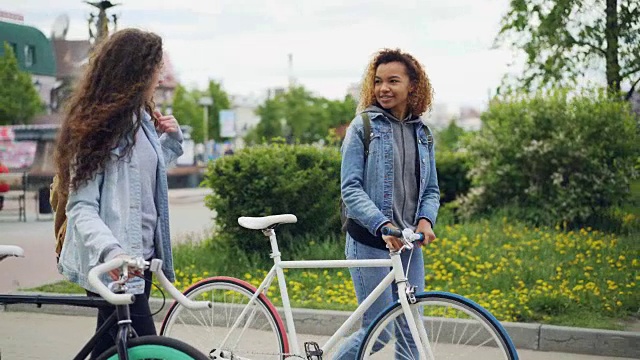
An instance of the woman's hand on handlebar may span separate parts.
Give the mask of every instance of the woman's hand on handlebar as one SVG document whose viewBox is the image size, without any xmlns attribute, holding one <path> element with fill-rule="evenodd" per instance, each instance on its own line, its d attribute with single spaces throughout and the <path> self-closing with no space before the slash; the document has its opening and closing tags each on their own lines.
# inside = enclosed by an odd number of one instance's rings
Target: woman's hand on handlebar
<svg viewBox="0 0 640 360">
<path fill-rule="evenodd" d="M 136 276 L 142 276 L 143 273 L 142 270 L 136 267 L 131 267 L 131 265 L 128 269 L 128 278 L 132 278 Z M 120 280 L 121 273 L 121 269 L 117 268 L 108 272 L 108 273 L 110 277 L 113 281 L 117 281 Z M 129 256 L 125 254 L 121 254 L 114 257 L 117 258 L 122 258 L 128 260 L 128 261 L 133 259 Z"/>
<path fill-rule="evenodd" d="M 401 239 L 395 236 L 391 235 L 384 235 L 383 233 L 382 238 L 385 242 L 388 249 L 392 251 L 396 251 L 400 250 L 403 246 L 404 245 Z M 390 223 L 386 223 L 382 226 L 384 227 L 388 227 L 399 231 L 395 226 Z"/>
<path fill-rule="evenodd" d="M 424 240 L 417 243 L 418 247 L 422 246 L 422 244 L 428 245 L 436 239 L 436 236 L 429 221 L 423 218 L 419 220 L 415 233 L 422 233 L 424 236 Z"/>
</svg>

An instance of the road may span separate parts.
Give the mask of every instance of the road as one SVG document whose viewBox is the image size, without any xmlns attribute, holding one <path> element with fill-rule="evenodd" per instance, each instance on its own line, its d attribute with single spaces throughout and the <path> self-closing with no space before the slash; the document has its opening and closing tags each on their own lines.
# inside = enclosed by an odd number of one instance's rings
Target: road
<svg viewBox="0 0 640 360">
<path fill-rule="evenodd" d="M 28 197 L 27 206 L 27 222 L 17 222 L 13 217 L 5 216 L 0 212 L 0 245 L 19 245 L 25 250 L 25 258 L 20 259 L 14 258 L 6 259 L 0 263 L 0 292 L 8 292 L 23 288 L 33 287 L 64 279 L 57 271 L 54 251 L 55 247 L 53 233 L 53 221 L 49 219 L 37 221 L 34 211 L 34 202 L 32 197 Z M 177 189 L 169 191 L 171 232 L 173 241 L 178 242 L 187 239 L 201 236 L 209 230 L 212 224 L 213 213 L 204 206 L 203 199 L 207 192 L 203 189 Z"/>
<path fill-rule="evenodd" d="M 83 316 L 67 316 L 22 312 L 0 312 L 0 359 L 5 360 L 36 360 L 71 359 L 90 337 L 95 329 L 95 318 Z M 519 350 L 520 360 L 611 360 L 615 359 L 622 360 L 625 358 L 616 358 L 552 352 L 541 352 L 525 350 Z M 299 341 L 307 341 L 312 340 L 322 344 L 328 337 L 301 335 Z M 474 354 L 473 360 L 494 360 Z"/>
</svg>

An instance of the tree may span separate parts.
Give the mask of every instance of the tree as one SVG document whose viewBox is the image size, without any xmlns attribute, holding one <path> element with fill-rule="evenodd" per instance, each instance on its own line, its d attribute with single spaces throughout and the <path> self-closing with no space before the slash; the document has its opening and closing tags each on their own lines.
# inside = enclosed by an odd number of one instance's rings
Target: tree
<svg viewBox="0 0 640 360">
<path fill-rule="evenodd" d="M 183 125 L 188 125 L 192 127 L 192 131 L 191 136 L 194 141 L 200 143 L 204 141 L 203 132 L 204 128 L 203 123 L 204 109 L 199 103 L 200 99 L 205 96 L 210 96 L 213 100 L 213 105 L 208 108 L 208 139 L 213 139 L 217 141 L 223 140 L 220 136 L 219 111 L 230 108 L 230 101 L 228 95 L 222 88 L 221 84 L 211 80 L 208 85 L 208 88 L 204 91 L 196 89 L 188 90 L 183 85 L 178 85 L 174 94 L 173 107 L 173 113 L 178 120 Z"/>
<path fill-rule="evenodd" d="M 220 133 L 220 129 L 219 114 L 220 110 L 230 109 L 230 101 L 227 93 L 223 89 L 221 84 L 210 79 L 207 90 L 204 93 L 213 99 L 213 104 L 209 109 L 208 118 L 209 116 L 208 131 L 208 138 L 218 141 L 222 140 Z"/>
<path fill-rule="evenodd" d="M 13 48 L 6 43 L 4 45 L 4 56 L 0 57 L 0 125 L 22 124 L 30 122 L 33 117 L 43 110 L 43 106 L 36 90 L 32 83 L 30 74 L 20 71 L 17 60 L 13 52 Z"/>
<path fill-rule="evenodd" d="M 246 139 L 248 143 L 260 143 L 263 139 L 268 140 L 278 137 L 284 136 L 283 126 L 285 115 L 283 110 L 284 106 L 283 101 L 277 98 L 283 95 L 276 95 L 276 99 L 269 99 L 257 109 L 256 113 L 260 116 L 260 121 L 254 129 L 254 130 L 249 133 Z"/>
<path fill-rule="evenodd" d="M 555 83 L 564 86 L 575 84 L 577 80 L 590 70 L 601 73 L 605 70 L 607 86 L 611 94 L 617 96 L 620 92 L 622 82 L 629 81 L 631 88 L 625 97 L 629 98 L 640 80 L 640 3 L 635 0 L 511 0 L 509 12 L 503 17 L 500 31 L 496 39 L 496 43 L 506 41 L 526 52 L 526 71 L 519 80 L 521 86 L 526 90 Z"/>
<path fill-rule="evenodd" d="M 457 125 L 455 119 L 452 120 L 447 127 L 437 132 L 436 136 L 438 151 L 446 150 L 449 151 L 455 151 L 459 150 L 460 146 L 461 139 L 465 136 L 466 133 L 464 129 Z"/>
<path fill-rule="evenodd" d="M 327 110 L 329 113 L 329 126 L 333 128 L 341 125 L 348 124 L 354 118 L 356 109 L 357 107 L 357 103 L 354 98 L 350 95 L 346 95 L 344 100 L 326 100 L 327 104 Z"/>
<path fill-rule="evenodd" d="M 179 84 L 175 90 L 173 102 L 173 114 L 181 125 L 187 125 L 192 127 L 191 137 L 195 142 L 200 143 L 203 141 L 203 108 L 198 104 L 198 100 L 201 96 L 199 91 L 197 90 L 188 91 L 185 87 Z"/>
<path fill-rule="evenodd" d="M 248 142 L 259 142 L 263 139 L 268 140 L 277 137 L 285 137 L 289 142 L 310 143 L 326 139 L 330 129 L 349 122 L 354 116 L 356 105 L 355 101 L 349 95 L 343 100 L 331 100 L 321 97 L 316 97 L 302 86 L 294 87 L 267 100 L 257 110 L 257 114 L 261 117 L 261 121 L 253 132 L 247 138 Z"/>
</svg>

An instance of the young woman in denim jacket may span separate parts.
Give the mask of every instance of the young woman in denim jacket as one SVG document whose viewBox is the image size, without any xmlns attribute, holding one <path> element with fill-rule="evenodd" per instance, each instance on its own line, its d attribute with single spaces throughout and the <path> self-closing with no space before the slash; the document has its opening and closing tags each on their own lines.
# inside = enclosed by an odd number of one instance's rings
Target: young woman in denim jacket
<svg viewBox="0 0 640 360">
<path fill-rule="evenodd" d="M 168 215 L 167 164 L 182 154 L 182 134 L 174 116 L 165 116 L 154 110 L 153 95 L 161 80 L 163 50 L 161 38 L 155 34 L 133 29 L 127 29 L 115 33 L 96 48 L 82 77 L 69 100 L 67 114 L 62 125 L 56 149 L 56 162 L 60 196 L 68 197 L 66 209 L 67 221 L 66 234 L 58 265 L 59 271 L 69 279 L 86 289 L 89 295 L 96 296 L 87 280 L 89 270 L 99 264 L 117 257 L 130 257 L 159 258 L 163 260 L 163 271 L 170 280 L 174 281 Z M 136 301 L 131 307 L 133 326 L 138 335 L 154 335 L 156 331 L 150 312 L 148 301 L 151 285 L 151 273 L 148 271 L 128 283 L 129 292 L 136 294 Z M 115 332 L 98 340 L 92 354 L 100 354 L 114 343 Z M 113 311 L 113 306 L 99 309 L 98 328 Z M 104 283 L 118 279 L 118 269 L 103 278 Z"/>
<path fill-rule="evenodd" d="M 345 255 L 349 259 L 388 259 L 390 250 L 396 250 L 403 246 L 399 238 L 381 235 L 381 227 L 386 226 L 400 229 L 409 228 L 424 235 L 426 245 L 436 238 L 433 230 L 438 212 L 440 196 L 437 177 L 432 135 L 420 116 L 431 108 L 432 90 L 430 82 L 421 64 L 412 56 L 399 50 L 385 49 L 375 54 L 367 69 L 363 80 L 359 112 L 348 128 L 342 147 L 341 192 L 347 211 L 348 218 Z M 340 349 L 336 359 L 353 359 L 368 327 L 380 312 L 399 298 L 395 286 L 386 290 L 363 316 L 362 328 L 352 335 Z M 384 268 L 350 268 L 358 302 L 362 302 L 383 279 L 389 270 Z M 424 290 L 424 263 L 422 251 L 418 248 L 413 252 L 408 270 L 408 280 L 419 292 Z M 365 111 L 370 119 L 369 154 L 365 155 L 365 136 L 362 115 Z M 406 269 L 410 253 L 405 251 L 401 256 Z"/>
</svg>

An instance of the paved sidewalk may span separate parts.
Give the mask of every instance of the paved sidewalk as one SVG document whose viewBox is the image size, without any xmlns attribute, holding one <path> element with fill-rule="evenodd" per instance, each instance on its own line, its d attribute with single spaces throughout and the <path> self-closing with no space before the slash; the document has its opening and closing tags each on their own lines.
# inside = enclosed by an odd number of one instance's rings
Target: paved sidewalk
<svg viewBox="0 0 640 360">
<path fill-rule="evenodd" d="M 640 358 L 640 333 L 632 331 L 615 331 L 556 326 L 530 323 L 520 323 L 502 322 L 517 349 L 547 353 L 554 352 L 625 358 Z M 297 331 L 302 334 L 312 334 L 316 337 L 321 338 L 329 336 L 335 333 L 351 314 L 351 312 L 294 308 L 292 312 Z M 49 314 L 54 315 L 95 317 L 95 309 L 66 306 L 43 305 L 41 308 L 28 304 L 5 305 L 5 313 L 14 312 L 25 312 L 40 315 Z M 155 322 L 162 321 L 166 315 L 168 308 L 162 299 L 152 298 L 150 302 L 153 313 L 158 313 L 154 316 Z M 451 331 L 450 326 L 456 326 L 453 322 L 440 328 L 444 331 Z M 284 311 L 279 307 L 280 316 L 284 317 Z"/>
<path fill-rule="evenodd" d="M 95 318 L 83 316 L 66 316 L 19 312 L 0 312 L 0 352 L 2 360 L 34 360 L 71 359 L 90 337 L 95 329 Z M 525 360 L 623 360 L 626 358 L 618 358 L 562 353 L 519 350 L 520 359 Z M 312 340 L 322 344 L 329 337 L 323 336 L 317 336 L 301 335 L 301 341 Z M 494 360 L 478 357 L 474 357 L 474 360 Z"/>
</svg>

